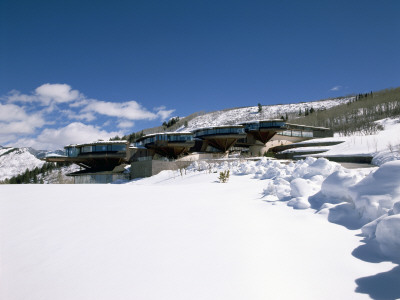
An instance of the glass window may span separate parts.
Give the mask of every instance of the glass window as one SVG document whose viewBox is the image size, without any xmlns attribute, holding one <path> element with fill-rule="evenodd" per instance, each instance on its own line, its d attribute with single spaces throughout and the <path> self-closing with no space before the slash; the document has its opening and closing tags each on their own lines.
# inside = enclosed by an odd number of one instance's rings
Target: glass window
<svg viewBox="0 0 400 300">
<path fill-rule="evenodd" d="M 303 131 L 303 137 L 313 137 L 313 132 L 311 131 Z"/>
<path fill-rule="evenodd" d="M 107 145 L 97 145 L 93 147 L 95 148 L 94 151 L 97 152 L 106 152 L 107 150 Z"/>
<path fill-rule="evenodd" d="M 280 134 L 282 135 L 289 136 L 293 135 L 291 134 L 291 130 L 287 130 L 285 131 L 284 131 Z"/>
<path fill-rule="evenodd" d="M 81 148 L 81 152 L 83 153 L 87 153 L 92 152 L 92 146 L 84 146 Z"/>
<path fill-rule="evenodd" d="M 66 151 L 66 156 L 71 157 L 77 157 L 79 154 L 79 149 L 75 147 L 67 147 L 65 153 Z"/>
<path fill-rule="evenodd" d="M 117 144 L 113 144 L 112 147 L 112 151 L 126 151 L 126 145 Z"/>
<path fill-rule="evenodd" d="M 292 134 L 293 135 L 291 136 L 300 137 L 302 136 L 302 132 L 300 131 L 294 131 L 293 129 Z"/>
</svg>

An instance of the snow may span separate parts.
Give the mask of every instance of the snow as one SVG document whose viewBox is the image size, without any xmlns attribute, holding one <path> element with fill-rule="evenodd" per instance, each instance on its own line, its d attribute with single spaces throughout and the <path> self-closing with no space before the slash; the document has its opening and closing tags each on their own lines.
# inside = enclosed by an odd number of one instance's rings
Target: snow
<svg viewBox="0 0 400 300">
<path fill-rule="evenodd" d="M 196 117 L 188 122 L 188 127 L 184 129 L 187 131 L 192 131 L 199 128 L 210 127 L 225 125 L 233 125 L 245 122 L 269 119 L 279 119 L 287 113 L 298 113 L 300 109 L 304 112 L 306 109 L 310 109 L 312 107 L 316 110 L 328 109 L 338 105 L 345 104 L 354 99 L 354 97 L 347 97 L 349 98 L 333 99 L 319 101 L 288 104 L 283 104 L 262 106 L 262 112 L 258 114 L 258 106 L 238 108 L 213 112 Z"/>
<path fill-rule="evenodd" d="M 44 163 L 44 161 L 37 159 L 34 155 L 30 153 L 28 148 L 4 148 L 0 150 L 0 181 L 10 178 L 19 174 L 23 173 L 27 169 L 31 170 L 37 167 L 41 167 Z"/>
<path fill-rule="evenodd" d="M 69 166 L 65 166 L 58 169 L 53 170 L 45 175 L 39 174 L 38 179 L 38 180 L 43 179 L 43 183 L 46 184 L 72 184 L 74 181 L 72 177 L 66 175 L 80 170 L 81 168 L 77 165 L 73 164 Z"/>
<path fill-rule="evenodd" d="M 391 119 L 389 118 L 378 121 L 385 129 L 374 135 L 358 135 L 343 137 L 339 136 L 335 137 L 309 140 L 298 143 L 299 145 L 310 143 L 326 142 L 339 141 L 343 141 L 343 143 L 331 146 L 317 147 L 308 148 L 306 147 L 300 148 L 299 152 L 310 150 L 329 150 L 321 154 L 315 154 L 311 156 L 316 157 L 343 156 L 360 156 L 364 155 L 373 157 L 372 163 L 379 166 L 387 162 L 395 160 L 400 160 L 400 118 Z M 297 152 L 298 148 L 286 150 L 286 152 Z"/>
<path fill-rule="evenodd" d="M 282 153 L 297 153 L 301 154 L 301 152 L 315 152 L 319 151 L 320 152 L 324 152 L 330 150 L 330 148 L 326 146 L 321 146 L 317 147 L 302 147 L 287 149 L 283 151 L 279 152 Z"/>
<path fill-rule="evenodd" d="M 304 160 L 295 163 L 283 164 L 278 161 L 264 158 L 257 162 L 249 161 L 226 162 L 221 165 L 213 165 L 207 166 L 196 163 L 191 166 L 192 170 L 219 170 L 228 168 L 232 170 L 234 175 L 251 175 L 255 178 L 265 180 L 266 184 L 263 190 L 265 200 L 270 202 L 281 201 L 296 209 L 306 209 L 311 207 L 316 210 L 318 214 L 326 215 L 331 222 L 340 224 L 350 229 L 360 229 L 367 240 L 377 243 L 384 256 L 393 261 L 399 261 L 400 257 L 399 238 L 400 227 L 397 227 L 400 210 L 400 160 L 388 162 L 377 168 L 349 170 L 336 163 L 323 158 L 318 159 L 310 157 Z M 385 222 L 390 222 L 390 231 L 386 229 Z"/>
<path fill-rule="evenodd" d="M 155 176 L 134 180 L 125 184 L 95 185 L 25 185 L 23 189 L 15 185 L 0 185 L 0 274 L 2 279 L 0 299 L 259 299 L 394 299 L 400 297 L 400 291 L 395 283 L 399 273 L 398 260 L 400 233 L 400 206 L 399 202 L 400 162 L 389 162 L 378 168 L 349 170 L 336 163 L 314 158 L 288 163 L 264 158 L 259 161 L 230 161 L 219 163 L 194 162 L 181 176 L 180 171 L 164 171 Z M 218 172 L 229 169 L 231 173 L 228 183 L 218 183 Z M 364 202 L 365 196 L 377 196 Z M 375 217 L 374 224 L 366 223 Z"/>
</svg>

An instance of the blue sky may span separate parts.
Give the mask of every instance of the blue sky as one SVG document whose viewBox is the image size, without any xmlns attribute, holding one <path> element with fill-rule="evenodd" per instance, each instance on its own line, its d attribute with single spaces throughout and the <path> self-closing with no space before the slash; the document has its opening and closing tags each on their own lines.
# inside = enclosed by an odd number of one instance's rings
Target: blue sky
<svg viewBox="0 0 400 300">
<path fill-rule="evenodd" d="M 32 146 L 38 148 L 57 148 L 65 144 L 90 140 L 128 133 L 161 124 L 164 119 L 177 115 L 184 116 L 200 110 L 209 111 L 231 107 L 309 101 L 398 86 L 400 81 L 400 17 L 400 1 L 206 1 L 122 1 L 59 1 L 28 1 L 0 0 L 0 145 Z"/>
</svg>

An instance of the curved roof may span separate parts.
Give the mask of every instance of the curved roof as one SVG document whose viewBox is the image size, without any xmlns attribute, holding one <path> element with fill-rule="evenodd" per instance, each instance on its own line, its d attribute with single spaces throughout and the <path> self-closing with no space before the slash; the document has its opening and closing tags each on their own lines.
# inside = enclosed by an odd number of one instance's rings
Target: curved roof
<svg viewBox="0 0 400 300">
<path fill-rule="evenodd" d="M 138 142 L 151 137 L 161 135 L 173 136 L 186 135 L 193 135 L 193 133 L 191 132 L 162 132 L 158 133 L 154 133 L 146 135 L 136 140 L 138 141 L 135 142 Z"/>
<path fill-rule="evenodd" d="M 192 131 L 193 133 L 201 130 L 219 129 L 228 128 L 244 128 L 243 125 L 237 124 L 235 125 L 223 125 L 215 126 L 205 127 L 197 128 Z"/>
<path fill-rule="evenodd" d="M 81 147 L 85 146 L 100 145 L 117 144 L 128 144 L 128 141 L 126 140 L 117 140 L 115 141 L 97 141 L 89 143 L 77 144 L 71 144 L 64 147 L 64 148 L 71 147 Z"/>
</svg>

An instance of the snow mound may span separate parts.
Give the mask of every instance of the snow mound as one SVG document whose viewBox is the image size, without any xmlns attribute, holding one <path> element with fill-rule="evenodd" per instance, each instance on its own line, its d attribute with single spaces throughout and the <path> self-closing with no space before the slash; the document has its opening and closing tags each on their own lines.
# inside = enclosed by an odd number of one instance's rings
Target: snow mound
<svg viewBox="0 0 400 300">
<path fill-rule="evenodd" d="M 336 163 L 323 158 L 310 158 L 300 161 L 287 163 L 280 161 L 263 158 L 258 161 L 227 161 L 220 163 L 195 162 L 187 169 L 193 172 L 202 171 L 215 173 L 222 170 L 231 170 L 231 174 L 238 176 L 249 175 L 256 179 L 265 181 L 265 187 L 263 191 L 263 199 L 268 202 L 281 201 L 294 209 L 303 209 L 312 208 L 322 215 L 326 215 L 329 221 L 342 225 L 350 229 L 360 229 L 365 237 L 369 240 L 374 239 L 378 244 L 383 254 L 393 260 L 399 259 L 400 253 L 400 161 L 387 162 L 378 168 L 358 169 L 347 169 Z"/>
<path fill-rule="evenodd" d="M 388 212 L 396 201 L 400 200 L 400 161 L 392 161 L 394 162 L 389 162 L 383 165 L 373 173 L 366 177 L 357 184 L 349 188 L 350 193 L 355 205 L 355 208 L 359 211 L 362 218 L 369 222 Z"/>
<path fill-rule="evenodd" d="M 396 261 L 400 262 L 400 214 L 395 214 L 397 215 L 388 216 L 382 219 L 377 225 L 375 235 L 376 235 L 376 239 L 382 252 L 387 256 L 395 260 Z"/>
</svg>

